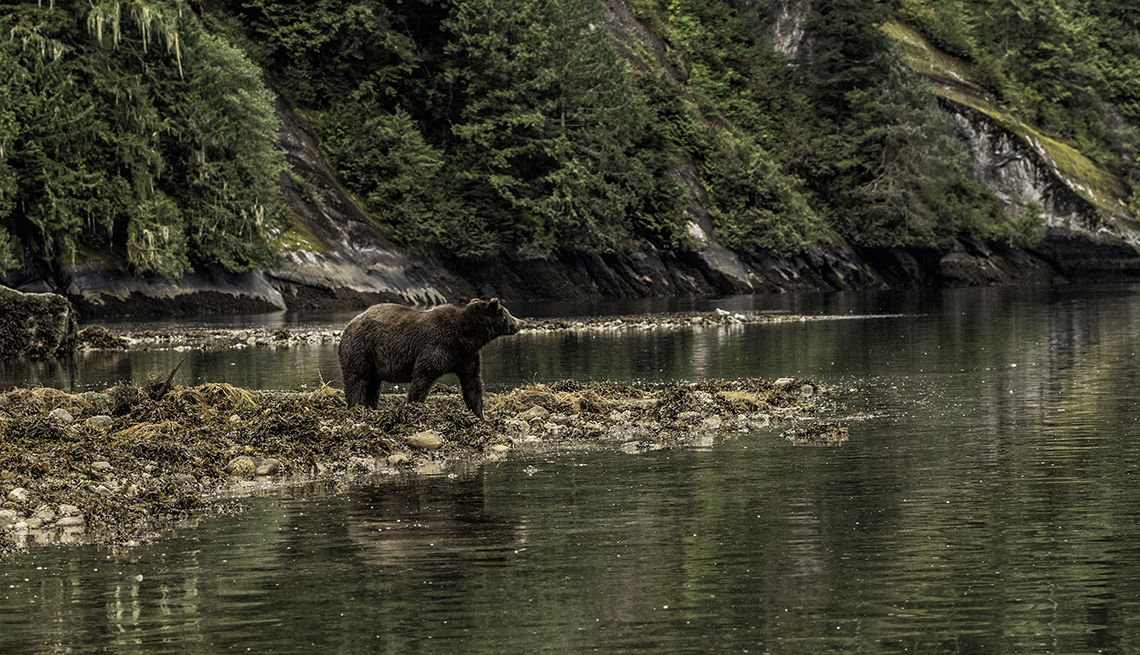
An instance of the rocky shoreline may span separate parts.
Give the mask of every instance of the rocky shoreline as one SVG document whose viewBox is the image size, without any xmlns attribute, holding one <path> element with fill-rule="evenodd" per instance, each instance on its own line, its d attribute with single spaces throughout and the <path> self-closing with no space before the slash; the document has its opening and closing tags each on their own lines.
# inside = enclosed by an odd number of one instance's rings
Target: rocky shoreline
<svg viewBox="0 0 1140 655">
<path fill-rule="evenodd" d="M 116 332 L 101 325 L 91 325 L 78 332 L 78 347 L 80 351 L 101 350 L 140 350 L 173 349 L 215 350 L 261 346 L 288 346 L 337 342 L 342 332 L 338 329 L 247 328 L 236 329 L 204 328 L 169 330 L 143 330 Z M 588 331 L 666 330 L 754 324 L 766 324 L 823 320 L 840 320 L 847 317 L 777 314 L 744 314 L 718 310 L 713 313 L 652 316 L 648 315 L 562 319 L 526 319 L 521 332 Z"/>
<path fill-rule="evenodd" d="M 407 404 L 399 395 L 384 395 L 379 409 L 345 408 L 343 393 L 328 386 L 306 393 L 263 393 L 217 384 L 183 388 L 158 379 L 141 388 L 123 385 L 108 390 L 74 395 L 50 388 L 16 389 L 0 396 L 0 559 L 36 543 L 98 543 L 118 548 L 145 543 L 182 520 L 242 511 L 241 497 L 260 487 L 332 479 L 367 479 L 373 476 L 431 474 L 506 457 L 511 451 L 579 447 L 614 448 L 632 454 L 665 448 L 705 447 L 764 426 L 787 427 L 783 436 L 794 445 L 838 446 L 847 438 L 846 428 L 821 418 L 832 402 L 833 391 L 810 380 L 711 381 L 654 387 L 566 381 L 522 387 L 503 394 L 487 394 L 485 422 L 466 411 L 457 390 L 438 384 L 424 405 Z"/>
</svg>

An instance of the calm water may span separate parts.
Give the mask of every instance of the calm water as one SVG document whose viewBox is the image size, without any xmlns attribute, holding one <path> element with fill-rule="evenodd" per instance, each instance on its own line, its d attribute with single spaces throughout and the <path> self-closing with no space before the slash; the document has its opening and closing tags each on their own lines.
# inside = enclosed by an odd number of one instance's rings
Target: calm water
<svg viewBox="0 0 1140 655">
<path fill-rule="evenodd" d="M 1140 653 L 1140 362 L 1136 358 L 1140 285 L 736 299 L 710 304 L 737 311 L 786 311 L 833 316 L 834 320 L 730 329 L 613 335 L 519 335 L 487 348 L 485 377 L 492 389 L 566 378 L 634 381 L 807 375 L 842 387 L 851 439 L 839 449 L 792 447 L 774 430 L 740 435 L 710 448 L 626 454 L 616 450 L 514 455 L 505 462 L 439 476 L 387 478 L 346 488 L 302 487 L 252 499 L 246 515 L 214 519 L 121 555 L 92 547 L 38 548 L 0 567 L 0 653 L 370 653 L 763 652 L 984 653 Z M 212 364 L 195 361 L 190 375 L 266 388 L 295 388 L 302 376 L 338 378 L 332 347 L 224 353 Z M 113 371 L 137 376 L 168 365 L 130 356 Z M 69 380 L 75 388 L 99 384 L 93 364 L 73 367 Z"/>
</svg>

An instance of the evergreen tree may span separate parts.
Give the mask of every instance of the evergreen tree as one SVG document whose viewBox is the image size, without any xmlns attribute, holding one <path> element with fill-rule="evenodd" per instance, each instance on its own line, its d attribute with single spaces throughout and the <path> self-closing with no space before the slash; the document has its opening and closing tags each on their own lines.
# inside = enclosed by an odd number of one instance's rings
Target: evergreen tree
<svg viewBox="0 0 1140 655">
<path fill-rule="evenodd" d="M 71 262 L 85 255 L 119 258 L 140 271 L 177 275 L 192 267 L 218 263 L 237 271 L 273 261 L 270 232 L 283 207 L 276 183 L 284 161 L 272 142 L 276 124 L 271 101 L 258 72 L 239 51 L 204 33 L 183 4 L 156 1 L 104 2 L 89 5 L 13 4 L 0 9 L 0 18 L 14 38 L 0 44 L 0 69 L 8 72 L 0 105 L 0 161 L 7 174 L 0 188 L 0 225 L 11 238 L 10 252 L 23 262 Z"/>
<path fill-rule="evenodd" d="M 451 17 L 445 24 L 452 39 L 447 51 L 453 56 L 449 73 L 459 92 L 461 106 L 453 131 L 462 192 L 509 248 L 543 254 L 573 244 L 572 249 L 607 250 L 629 233 L 636 192 L 632 187 L 642 180 L 630 150 L 644 132 L 644 107 L 631 92 L 624 65 L 618 59 L 601 24 L 598 4 L 564 0 L 518 1 L 464 0 L 455 4 Z"/>
</svg>

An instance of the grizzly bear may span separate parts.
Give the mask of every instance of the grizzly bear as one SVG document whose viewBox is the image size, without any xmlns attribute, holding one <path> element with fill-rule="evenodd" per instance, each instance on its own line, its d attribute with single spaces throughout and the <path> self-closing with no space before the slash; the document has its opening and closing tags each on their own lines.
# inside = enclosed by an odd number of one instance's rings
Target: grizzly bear
<svg viewBox="0 0 1140 655">
<path fill-rule="evenodd" d="M 473 300 L 463 308 L 446 305 L 423 311 L 391 303 L 373 305 L 353 319 L 343 331 L 338 351 L 348 406 L 362 405 L 377 408 L 382 381 L 412 383 L 407 395 L 408 402 L 423 402 L 435 380 L 446 373 L 454 373 L 459 379 L 465 404 L 477 417 L 483 419 L 483 390 L 480 349 L 495 338 L 519 332 L 523 322 L 515 318 L 496 298 L 489 301 Z"/>
</svg>

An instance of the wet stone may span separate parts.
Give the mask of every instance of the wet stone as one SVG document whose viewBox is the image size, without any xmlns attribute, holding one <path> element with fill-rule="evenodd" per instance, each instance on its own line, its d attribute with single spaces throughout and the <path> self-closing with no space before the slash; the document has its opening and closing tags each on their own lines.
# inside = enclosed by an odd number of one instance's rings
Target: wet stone
<svg viewBox="0 0 1140 655">
<path fill-rule="evenodd" d="M 61 425 L 68 425 L 74 422 L 74 416 L 66 410 L 62 408 L 53 409 L 49 414 L 49 418 Z"/>
<path fill-rule="evenodd" d="M 526 421 L 518 419 L 509 419 L 503 422 L 504 424 L 508 435 L 515 437 L 525 437 L 530 431 L 530 425 Z"/>
<path fill-rule="evenodd" d="M 353 457 L 349 459 L 346 469 L 350 475 L 367 475 L 375 472 L 376 468 L 376 462 L 374 458 Z"/>
<path fill-rule="evenodd" d="M 28 494 L 27 490 L 21 487 L 14 488 L 7 495 L 8 500 L 15 503 L 22 503 L 26 502 L 28 498 Z"/>
<path fill-rule="evenodd" d="M 279 460 L 272 458 L 264 458 L 256 462 L 256 475 L 261 476 L 272 476 L 279 475 L 282 471 L 282 466 Z"/>
<path fill-rule="evenodd" d="M 666 447 L 662 444 L 646 441 L 638 441 L 636 442 L 628 442 L 621 445 L 621 451 L 628 454 L 640 454 L 652 451 L 661 450 Z"/>
<path fill-rule="evenodd" d="M 550 415 L 550 411 L 539 405 L 535 405 L 526 411 L 518 415 L 518 419 L 528 422 L 538 419 L 543 419 Z"/>
<path fill-rule="evenodd" d="M 819 424 L 811 425 L 804 427 L 796 427 L 788 430 L 783 433 L 785 439 L 797 446 L 811 446 L 834 447 L 840 446 L 848 440 L 849 432 L 847 428 L 834 422 L 826 422 Z"/>
<path fill-rule="evenodd" d="M 251 477 L 256 474 L 257 468 L 252 458 L 246 455 L 242 455 L 232 459 L 226 466 L 226 472 L 233 476 L 241 478 L 247 477 Z"/>
<path fill-rule="evenodd" d="M 439 385 L 423 404 L 407 404 L 401 394 L 383 394 L 378 409 L 345 408 L 342 391 L 324 387 L 312 392 L 260 392 L 217 384 L 170 388 L 161 400 L 145 400 L 138 388 L 132 401 L 110 411 L 63 391 L 48 389 L 17 390 L 2 396 L 10 402 L 0 413 L 0 503 L 9 526 L 39 518 L 46 527 L 71 524 L 80 528 L 56 531 L 116 544 L 145 541 L 161 523 L 199 514 L 240 511 L 240 506 L 210 495 L 224 489 L 226 493 L 258 475 L 320 477 L 344 473 L 351 457 L 359 457 L 353 466 L 367 472 L 437 473 L 445 463 L 498 459 L 513 448 L 621 447 L 628 452 L 710 445 L 724 433 L 765 424 L 811 420 L 826 404 L 830 389 L 791 377 L 781 390 L 764 380 L 716 381 L 660 386 L 568 381 L 529 385 L 486 397 L 487 421 L 474 421 L 458 390 Z M 44 413 L 59 407 L 81 416 L 82 429 L 64 428 Z M 112 425 L 128 426 L 112 435 L 92 427 L 109 421 L 116 415 Z M 45 505 L 56 509 L 56 521 L 30 510 Z M 268 484 L 264 477 L 245 486 L 251 489 Z M 12 499 L 7 497 L 16 485 L 27 489 Z M 29 462 L 43 472 L 28 476 Z M 446 448 L 446 457 L 427 452 Z M 106 397 L 127 397 L 122 389 Z M 0 558 L 7 555 L 0 538 Z M 107 416 L 91 423 L 94 414 Z"/>
<path fill-rule="evenodd" d="M 76 515 L 74 516 L 66 516 L 59 519 L 55 524 L 59 527 L 76 527 L 85 525 L 86 521 L 84 515 Z"/>
<path fill-rule="evenodd" d="M 113 424 L 113 420 L 110 416 L 104 415 L 97 415 L 89 418 L 84 422 L 87 427 L 99 429 L 104 428 L 110 428 Z"/>
<path fill-rule="evenodd" d="M 431 430 L 419 432 L 407 438 L 407 445 L 424 450 L 436 450 L 442 447 L 443 443 L 442 437 L 438 432 Z"/>
</svg>

